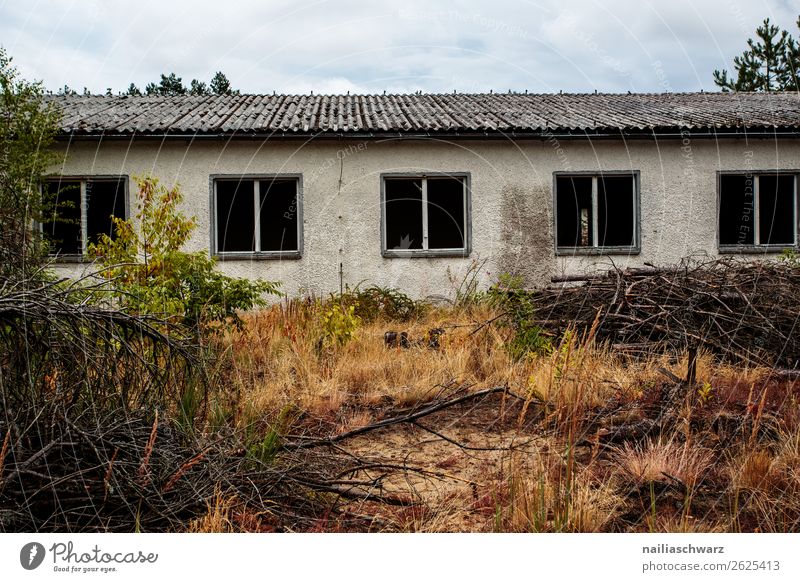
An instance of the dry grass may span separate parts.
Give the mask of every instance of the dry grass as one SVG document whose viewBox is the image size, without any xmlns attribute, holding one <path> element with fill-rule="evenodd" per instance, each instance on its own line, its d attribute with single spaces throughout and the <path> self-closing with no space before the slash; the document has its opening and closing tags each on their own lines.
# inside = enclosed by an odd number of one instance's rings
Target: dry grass
<svg viewBox="0 0 800 582">
<path fill-rule="evenodd" d="M 252 407 L 251 412 L 257 415 L 271 415 L 289 405 L 296 406 L 313 415 L 323 417 L 336 412 L 346 404 L 372 406 L 388 402 L 402 407 L 433 399 L 448 385 L 524 385 L 531 366 L 525 362 L 514 362 L 502 347 L 505 337 L 498 329 L 492 327 L 470 336 L 471 329 L 498 313 L 488 308 L 462 312 L 445 310 L 433 311 L 420 320 L 400 324 L 382 321 L 364 324 L 357 330 L 355 339 L 340 347 L 320 346 L 322 331 L 319 324 L 321 308 L 312 304 L 299 307 L 294 303 L 276 306 L 248 317 L 245 329 L 231 333 L 226 339 L 232 361 L 230 377 L 235 389 Z M 429 329 L 445 328 L 440 351 L 421 346 L 387 349 L 384 344 L 384 333 L 389 330 L 407 331 L 412 340 L 424 339 Z"/>
<path fill-rule="evenodd" d="M 224 495 L 218 488 L 213 498 L 207 502 L 207 510 L 205 514 L 191 521 L 188 525 L 186 531 L 189 533 L 229 533 L 238 531 L 231 517 L 234 508 L 237 504 L 236 498 L 231 496 Z"/>
<path fill-rule="evenodd" d="M 671 479 L 678 479 L 690 489 L 694 487 L 702 477 L 704 472 L 709 469 L 713 456 L 711 451 L 686 442 L 682 444 L 672 440 L 663 441 L 658 439 L 651 439 L 642 443 L 634 444 L 627 443 L 613 454 L 612 461 L 628 479 L 639 485 L 657 481 L 665 482 Z"/>
<path fill-rule="evenodd" d="M 455 390 L 504 386 L 521 398 L 425 420 L 444 433 L 482 446 L 503 421 L 509 444 L 535 437 L 537 445 L 523 449 L 485 454 L 448 444 L 425 454 L 425 442 L 442 441 L 425 432 L 426 440 L 402 427 L 364 437 L 369 454 L 394 460 L 408 457 L 408 448 L 424 447 L 414 459 L 417 465 L 443 476 L 436 488 L 396 480 L 397 491 L 417 502 L 402 508 L 365 505 L 352 508 L 374 531 L 797 531 L 800 527 L 800 394 L 793 383 L 774 379 L 769 369 L 722 364 L 705 352 L 697 357 L 697 385 L 679 387 L 676 400 L 664 401 L 675 385 L 662 370 L 686 377 L 686 354 L 660 354 L 633 360 L 595 342 L 592 332 L 553 338 L 553 350 L 514 361 L 506 347 L 512 330 L 499 325 L 480 325 L 500 314 L 495 308 L 476 303 L 468 309 L 436 308 L 409 322 L 378 320 L 360 323 L 352 340 L 341 345 L 323 340 L 322 307 L 318 302 L 293 300 L 245 317 L 245 328 L 225 335 L 227 400 L 215 403 L 237 426 L 264 425 L 282 432 L 344 433 L 424 402 L 444 398 Z M 233 516 L 229 500 L 218 498 L 210 505 L 207 515 L 192 524 L 192 531 L 230 531 L 231 527 L 247 530 Z M 406 331 L 414 343 L 436 327 L 445 329 L 440 349 L 429 349 L 422 341 L 407 349 L 385 347 L 385 331 Z M 657 419 L 656 432 L 638 433 L 628 428 L 648 419 Z M 321 516 L 318 529 L 339 531 L 341 524 L 329 516 Z"/>
<path fill-rule="evenodd" d="M 505 531 L 530 532 L 600 532 L 613 519 L 623 505 L 623 501 L 610 482 L 594 480 L 590 472 L 584 468 L 577 470 L 571 460 L 559 456 L 532 454 L 523 459 L 511 457 L 507 480 L 508 499 L 498 504 L 498 529 Z"/>
<path fill-rule="evenodd" d="M 480 324 L 499 315 L 497 309 L 479 305 L 467 310 L 449 308 L 429 310 L 423 318 L 405 323 L 390 322 L 381 320 L 360 325 L 354 339 L 343 346 L 320 346 L 322 331 L 319 323 L 321 307 L 312 303 L 293 301 L 247 316 L 245 329 L 229 333 L 225 339 L 231 362 L 229 378 L 235 392 L 251 406 L 249 413 L 269 416 L 289 405 L 322 417 L 335 413 L 345 405 L 374 406 L 390 403 L 401 408 L 436 398 L 446 386 L 508 386 L 514 393 L 550 403 L 561 415 L 566 409 L 577 414 L 617 396 L 632 398 L 641 393 L 641 387 L 658 378 L 655 368 L 663 361 L 625 365 L 602 346 L 594 346 L 590 340 L 571 335 L 552 352 L 515 361 L 504 347 L 512 332 L 499 326 L 487 326 L 473 333 Z M 411 340 L 421 340 L 434 328 L 445 328 L 439 351 L 416 345 L 408 349 L 386 349 L 383 338 L 386 331 L 407 331 Z"/>
</svg>

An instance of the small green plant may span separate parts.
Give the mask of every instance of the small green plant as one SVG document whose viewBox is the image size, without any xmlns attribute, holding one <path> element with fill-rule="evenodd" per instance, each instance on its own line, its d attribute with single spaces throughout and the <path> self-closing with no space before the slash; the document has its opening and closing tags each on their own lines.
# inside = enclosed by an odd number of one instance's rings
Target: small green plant
<svg viewBox="0 0 800 582">
<path fill-rule="evenodd" d="M 356 305 L 350 305 L 345 307 L 333 301 L 323 313 L 322 318 L 323 337 L 324 341 L 331 345 L 343 346 L 355 337 L 356 331 L 360 324 L 360 319 L 355 313 Z"/>
<path fill-rule="evenodd" d="M 459 277 L 448 268 L 447 273 L 449 280 L 455 291 L 455 295 L 454 306 L 460 308 L 469 308 L 482 302 L 485 298 L 485 293 L 479 290 L 480 282 L 487 260 L 474 259 L 470 264 L 463 276 Z"/>
<path fill-rule="evenodd" d="M 506 320 L 514 332 L 512 339 L 507 343 L 506 347 L 512 357 L 518 360 L 530 354 L 549 354 L 554 348 L 544 329 L 532 322 L 535 312 L 534 297 L 532 293 L 524 289 L 524 279 L 520 276 L 507 273 L 503 273 L 498 277 L 498 281 L 488 289 L 486 296 L 489 303 L 504 310 L 506 314 Z"/>
<path fill-rule="evenodd" d="M 374 285 L 361 289 L 360 284 L 352 289 L 347 289 L 340 297 L 331 299 L 345 306 L 355 305 L 355 314 L 363 321 L 370 322 L 382 318 L 393 321 L 401 321 L 405 322 L 424 314 L 427 307 L 424 303 L 413 300 L 407 295 L 395 288 L 382 287 Z"/>
<path fill-rule="evenodd" d="M 271 427 L 262 439 L 250 445 L 247 450 L 248 457 L 266 465 L 271 465 L 275 460 L 280 449 L 280 435 L 278 431 Z"/>
<path fill-rule="evenodd" d="M 800 256 L 794 249 L 788 248 L 783 250 L 781 254 L 778 258 L 778 260 L 786 263 L 792 267 L 796 267 L 800 266 Z"/>
<path fill-rule="evenodd" d="M 697 398 L 698 402 L 701 407 L 706 406 L 714 397 L 714 390 L 712 386 L 709 382 L 704 382 L 701 386 L 697 388 Z"/>
<path fill-rule="evenodd" d="M 183 197 L 177 185 L 169 190 L 152 177 L 137 179 L 139 190 L 135 220 L 125 220 L 114 217 L 115 236 L 102 235 L 98 243 L 90 245 L 89 252 L 101 262 L 103 275 L 107 278 L 114 299 L 121 308 L 134 313 L 154 314 L 179 319 L 182 323 L 197 328 L 210 329 L 211 323 L 225 323 L 242 324 L 236 312 L 264 304 L 264 295 L 279 295 L 278 283 L 231 278 L 215 270 L 215 260 L 205 252 L 188 253 L 182 250 L 196 227 L 196 219 L 187 217 L 179 210 Z"/>
</svg>

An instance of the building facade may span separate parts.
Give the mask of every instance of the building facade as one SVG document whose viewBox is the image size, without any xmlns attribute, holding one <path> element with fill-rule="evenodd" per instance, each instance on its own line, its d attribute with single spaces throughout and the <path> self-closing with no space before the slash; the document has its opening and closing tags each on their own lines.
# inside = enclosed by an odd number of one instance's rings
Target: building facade
<svg viewBox="0 0 800 582">
<path fill-rule="evenodd" d="M 284 291 L 324 294 L 361 283 L 395 287 L 417 297 L 449 294 L 472 272 L 486 285 L 502 273 L 522 274 L 528 287 L 546 284 L 551 278 L 612 267 L 673 264 L 688 256 L 713 258 L 728 253 L 771 256 L 798 245 L 797 176 L 800 172 L 800 99 L 797 95 L 699 94 L 649 95 L 447 95 L 366 96 L 76 97 L 56 98 L 64 113 L 59 148 L 66 154 L 63 166 L 54 170 L 48 187 L 63 190 L 74 215 L 69 227 L 55 222 L 43 226 L 59 250 L 60 268 L 72 273 L 92 267 L 79 259 L 94 236 L 110 229 L 110 216 L 135 214 L 136 178 L 152 174 L 167 186 L 178 184 L 185 196 L 185 212 L 199 221 L 189 250 L 206 250 L 219 258 L 219 268 L 232 275 L 282 281 Z"/>
</svg>

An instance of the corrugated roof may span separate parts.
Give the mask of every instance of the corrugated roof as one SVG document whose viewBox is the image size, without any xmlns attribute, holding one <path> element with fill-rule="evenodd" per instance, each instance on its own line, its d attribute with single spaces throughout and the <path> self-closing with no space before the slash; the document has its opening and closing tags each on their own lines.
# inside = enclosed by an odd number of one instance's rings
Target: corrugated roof
<svg viewBox="0 0 800 582">
<path fill-rule="evenodd" d="M 63 109 L 62 129 L 65 133 L 97 135 L 165 134 L 298 134 L 490 133 L 605 132 L 641 132 L 673 130 L 800 129 L 800 96 L 796 93 L 692 93 L 634 94 L 516 94 L 300 95 L 236 95 L 214 96 L 51 96 Z"/>
</svg>

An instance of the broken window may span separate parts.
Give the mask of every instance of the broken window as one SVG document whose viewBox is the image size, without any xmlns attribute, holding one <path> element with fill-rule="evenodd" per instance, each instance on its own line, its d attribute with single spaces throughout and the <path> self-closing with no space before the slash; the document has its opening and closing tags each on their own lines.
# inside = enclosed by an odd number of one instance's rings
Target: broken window
<svg viewBox="0 0 800 582">
<path fill-rule="evenodd" d="M 795 188 L 795 175 L 774 173 L 768 174 L 724 174 L 719 177 L 719 243 L 721 247 L 766 245 L 791 246 L 795 244 L 796 233 Z"/>
<path fill-rule="evenodd" d="M 384 177 L 384 250 L 390 253 L 411 254 L 415 251 L 426 251 L 464 254 L 467 246 L 466 218 L 467 210 L 467 186 L 465 176 Z"/>
<path fill-rule="evenodd" d="M 126 193 L 125 195 L 126 179 L 122 178 L 104 179 L 71 179 L 63 178 L 58 180 L 48 180 L 43 185 L 43 194 L 51 209 L 42 226 L 43 234 L 50 244 L 50 249 L 53 254 L 78 256 L 86 253 L 89 244 L 98 242 L 100 234 L 107 234 L 114 239 L 115 233 L 112 216 L 125 219 L 127 214 Z"/>
<path fill-rule="evenodd" d="M 215 203 L 216 253 L 257 253 L 278 254 L 291 253 L 295 255 L 300 251 L 299 179 L 294 177 L 271 177 L 251 179 L 215 179 Z"/>
<path fill-rule="evenodd" d="M 632 249 L 637 245 L 636 231 L 637 180 L 635 174 L 601 174 L 597 175 L 557 175 L 555 184 L 556 190 L 556 244 L 558 248 L 569 249 L 583 248 L 590 249 Z"/>
</svg>

